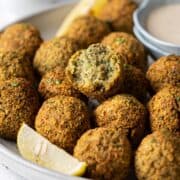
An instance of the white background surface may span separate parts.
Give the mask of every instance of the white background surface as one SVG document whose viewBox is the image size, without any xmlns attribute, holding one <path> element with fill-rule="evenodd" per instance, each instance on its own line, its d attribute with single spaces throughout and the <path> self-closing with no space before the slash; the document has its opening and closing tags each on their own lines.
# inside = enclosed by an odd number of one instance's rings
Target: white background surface
<svg viewBox="0 0 180 180">
<path fill-rule="evenodd" d="M 22 180 L 24 179 L 20 177 L 15 174 L 9 170 L 7 166 L 6 165 L 1 163 L 1 158 L 0 160 L 0 179 L 3 180 Z"/>
<path fill-rule="evenodd" d="M 58 3 L 62 1 L 63 0 L 0 0 L 0 29 L 6 25 L 14 21 L 19 18 L 21 18 L 28 15 L 33 14 L 39 11 L 44 10 L 50 7 L 52 7 L 58 5 Z M 15 174 L 13 170 L 13 172 L 4 164 L 3 163 L 1 159 L 0 160 L 0 180 L 25 180 L 25 179 Z M 135 0 L 139 2 L 142 0 Z M 39 179 L 41 180 L 40 176 Z M 69 0 L 64 0 L 67 1 Z"/>
</svg>

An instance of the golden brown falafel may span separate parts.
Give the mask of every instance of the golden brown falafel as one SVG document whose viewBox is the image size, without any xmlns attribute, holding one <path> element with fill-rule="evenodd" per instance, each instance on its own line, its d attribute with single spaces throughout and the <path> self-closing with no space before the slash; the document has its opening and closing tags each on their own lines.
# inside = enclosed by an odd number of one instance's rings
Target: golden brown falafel
<svg viewBox="0 0 180 180">
<path fill-rule="evenodd" d="M 81 92 L 85 94 L 86 96 L 100 100 L 104 99 L 104 98 L 112 95 L 118 91 L 120 87 L 118 84 L 122 84 L 123 82 L 123 69 L 121 59 L 122 61 L 123 57 L 122 58 L 115 53 L 109 48 L 101 44 L 94 44 L 88 47 L 88 49 L 79 51 L 74 54 L 69 61 L 68 65 L 66 69 L 66 73 L 68 80 L 72 83 L 73 87 L 77 89 Z"/>
<path fill-rule="evenodd" d="M 63 69 L 60 67 L 56 67 L 56 68 L 51 71 L 50 71 L 43 76 L 39 85 L 39 91 L 41 95 L 44 99 L 47 99 L 53 97 L 57 95 L 71 96 L 76 97 L 81 99 L 83 96 L 79 91 L 73 88 L 71 84 L 67 79 L 65 76 L 65 74 L 64 69 Z"/>
<path fill-rule="evenodd" d="M 40 36 L 40 32 L 32 25 L 27 23 L 20 23 L 18 24 L 14 24 L 10 26 L 2 33 L 0 41 L 0 49 L 3 49 L 11 51 L 17 51 L 20 53 L 25 53 L 31 60 L 34 56 L 35 52 L 39 47 L 42 42 L 42 40 Z"/>
<path fill-rule="evenodd" d="M 34 83 L 35 81 L 34 73 L 32 65 L 28 57 L 24 55 L 19 53 L 16 51 L 12 51 L 0 50 L 0 81 L 4 81 L 12 78 L 16 78 L 21 77 L 19 78 L 24 78 Z"/>
<path fill-rule="evenodd" d="M 36 53 L 34 60 L 34 67 L 40 75 L 44 75 L 47 72 L 54 69 L 55 67 L 60 66 L 62 69 L 66 67 L 69 59 L 79 48 L 79 45 L 73 39 L 63 36 L 65 37 L 52 38 L 54 39 L 45 42 L 41 45 L 39 49 Z"/>
<path fill-rule="evenodd" d="M 80 160 L 81 161 L 85 161 L 88 165 L 87 172 L 87 176 L 94 179 L 104 179 L 110 180 L 108 179 L 118 180 L 125 179 L 128 174 L 130 166 L 132 152 L 131 151 L 130 143 L 129 142 L 125 135 L 120 133 L 119 131 L 115 131 L 114 129 L 106 128 L 97 128 L 88 131 L 81 136 L 76 145 L 74 151 L 74 156 Z"/>
<path fill-rule="evenodd" d="M 103 126 L 107 126 L 114 127 L 118 129 L 122 129 L 128 136 L 133 145 L 136 146 L 140 141 L 144 133 L 146 116 L 147 113 L 145 108 L 137 99 L 130 95 L 127 95 L 123 94 L 121 95 L 117 95 L 105 101 L 97 107 L 94 113 L 95 117 L 96 124 L 101 127 Z"/>
<path fill-rule="evenodd" d="M 146 54 L 144 46 L 133 36 L 129 34 L 121 32 L 113 32 L 107 36 L 102 40 L 102 44 L 109 46 L 119 54 L 126 56 L 126 60 L 125 64 L 129 64 L 141 69 L 144 71 L 145 70 L 147 65 Z"/>
<path fill-rule="evenodd" d="M 15 78 L 2 82 L 0 82 L 0 136 L 4 138 L 12 140 L 16 140 L 17 134 L 18 131 L 22 123 L 24 122 L 33 127 L 36 114 L 38 110 L 39 106 L 38 95 L 35 89 L 30 82 L 22 78 Z"/>
<path fill-rule="evenodd" d="M 124 64 L 124 88 L 123 92 L 129 94 L 133 95 L 135 97 L 141 101 L 144 102 L 146 101 L 147 95 L 149 88 L 149 83 L 147 79 L 146 78 L 145 74 L 139 69 L 133 66 L 126 64 Z"/>
<path fill-rule="evenodd" d="M 35 121 L 35 127 L 38 133 L 39 133 L 48 139 L 49 141 L 71 153 L 73 152 L 73 149 L 76 143 L 76 142 L 79 138 L 86 130 L 90 129 L 90 126 L 88 110 L 86 106 L 82 101 L 78 99 L 73 97 L 63 96 L 56 96 L 54 97 L 49 99 L 45 101 L 39 111 Z"/>
<path fill-rule="evenodd" d="M 180 87 L 180 56 L 172 55 L 168 56 L 166 56 L 162 57 L 150 66 L 147 72 L 146 76 L 148 80 L 149 80 L 153 90 L 156 92 L 163 88 L 164 87 L 170 84 L 171 85 Z"/>
<path fill-rule="evenodd" d="M 180 132 L 180 87 L 167 86 L 158 92 L 150 101 L 148 105 L 148 107 L 150 115 L 150 123 L 152 131 L 155 131 L 162 128 L 166 128 L 170 130 L 171 131 Z"/>
<path fill-rule="evenodd" d="M 175 180 L 179 179 L 180 175 L 180 138 L 174 134 L 172 134 L 166 130 L 160 130 L 162 131 L 157 131 L 152 134 L 151 134 L 144 138 L 136 153 L 135 159 L 135 163 L 136 173 L 139 180 L 166 180 L 164 179 L 171 180 Z"/>
<path fill-rule="evenodd" d="M 72 38 L 76 40 L 80 44 L 82 48 L 86 48 L 91 44 L 100 42 L 104 36 L 108 34 L 110 31 L 109 26 L 104 22 L 92 16 L 88 16 L 90 15 L 86 16 L 79 17 L 72 22 L 66 34 L 67 36 Z"/>
<path fill-rule="evenodd" d="M 129 0 L 108 0 L 108 3 L 103 7 L 98 16 L 98 18 L 107 22 L 110 23 L 114 31 L 119 31 L 124 32 L 133 33 L 133 14 L 136 8 L 137 8 L 137 4 L 133 1 Z"/>
</svg>

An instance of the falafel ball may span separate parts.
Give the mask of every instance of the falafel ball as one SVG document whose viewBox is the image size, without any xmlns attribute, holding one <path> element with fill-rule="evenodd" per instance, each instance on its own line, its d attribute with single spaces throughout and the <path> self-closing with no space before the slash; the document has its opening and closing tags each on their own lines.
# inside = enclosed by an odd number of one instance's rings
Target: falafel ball
<svg viewBox="0 0 180 180">
<path fill-rule="evenodd" d="M 35 82 L 34 71 L 33 72 L 33 67 L 30 60 L 25 55 L 21 54 L 20 53 L 16 51 L 12 51 L 0 50 L 0 81 L 4 81 L 12 78 L 16 78 L 21 77 L 19 78 L 24 78 L 32 82 L 33 83 Z"/>
<path fill-rule="evenodd" d="M 125 33 L 121 32 L 113 32 L 107 36 L 102 40 L 102 44 L 109 46 L 119 54 L 126 56 L 126 60 L 125 64 L 129 64 L 141 69 L 142 69 L 144 72 L 147 66 L 146 54 L 144 46 L 133 36 L 130 34 Z"/>
<path fill-rule="evenodd" d="M 43 76 L 39 85 L 39 89 L 38 89 L 41 95 L 44 99 L 47 99 L 53 97 L 57 95 L 71 96 L 76 97 L 81 99 L 83 96 L 79 91 L 73 88 L 71 84 L 67 79 L 65 76 L 65 74 L 64 69 L 63 69 L 60 67 L 56 67 L 56 68 L 51 71 L 50 71 Z"/>
<path fill-rule="evenodd" d="M 161 130 L 153 133 L 145 137 L 141 143 L 136 153 L 135 159 L 135 163 L 136 173 L 139 180 L 163 180 L 165 179 L 170 180 L 174 180 L 179 179 L 180 175 L 180 140 L 179 136 L 173 134 L 166 130 Z"/>
<path fill-rule="evenodd" d="M 126 64 L 124 64 L 124 88 L 123 92 L 129 94 L 133 95 L 135 97 L 139 100 L 143 102 L 145 102 L 149 88 L 149 83 L 147 79 L 146 78 L 145 74 L 139 69 L 133 66 Z"/>
<path fill-rule="evenodd" d="M 84 161 L 88 164 L 87 171 L 87 177 L 95 179 L 105 179 L 110 180 L 108 179 L 118 180 L 125 179 L 129 172 L 132 152 L 130 144 L 128 140 L 125 135 L 120 133 L 119 131 L 115 131 L 114 129 L 106 128 L 97 128 L 88 131 L 81 136 L 76 145 L 74 151 L 74 156 L 80 160 L 80 161 Z"/>
<path fill-rule="evenodd" d="M 156 92 L 163 88 L 164 87 L 170 84 L 171 85 L 180 87 L 180 56 L 172 55 L 168 56 L 166 56 L 162 57 L 150 66 L 147 72 L 146 76 L 147 78 L 150 82 L 152 89 Z"/>
<path fill-rule="evenodd" d="M 41 45 L 39 49 L 36 53 L 34 60 L 34 67 L 41 76 L 45 74 L 47 72 L 53 69 L 58 66 L 60 66 L 62 69 L 66 67 L 69 59 L 79 48 L 79 44 L 72 39 L 64 36 L 65 37 L 52 38 L 54 39 L 45 42 Z"/>
<path fill-rule="evenodd" d="M 101 44 L 94 44 L 88 47 L 88 49 L 79 51 L 74 54 L 70 59 L 68 65 L 66 69 L 66 75 L 68 79 L 72 84 L 75 89 L 77 89 L 84 94 L 89 97 L 99 99 L 97 100 L 102 100 L 105 98 L 114 94 L 118 91 L 120 87 L 119 84 L 123 84 L 123 68 L 122 61 L 123 57 L 118 56 L 112 49 Z"/>
<path fill-rule="evenodd" d="M 90 126 L 88 110 L 84 102 L 74 97 L 62 96 L 56 96 L 54 97 L 49 99 L 44 102 L 37 115 L 35 122 L 35 127 L 38 133 L 39 133 L 45 137 L 52 143 L 62 148 L 71 153 L 73 152 L 73 149 L 77 141 L 80 137 L 86 130 L 90 129 Z"/>
<path fill-rule="evenodd" d="M 15 50 L 19 52 L 20 53 L 25 53 L 31 59 L 33 58 L 36 51 L 39 47 L 42 42 L 42 38 L 41 40 L 39 29 L 38 31 L 37 28 L 32 25 L 28 23 L 17 23 L 19 24 L 14 24 L 10 26 L 2 33 L 0 41 L 0 49 L 4 49 L 6 50 L 13 51 Z"/>
<path fill-rule="evenodd" d="M 124 32 L 133 33 L 133 14 L 137 7 L 137 5 L 134 1 L 130 0 L 108 0 L 107 4 L 103 7 L 99 15 L 98 14 L 98 18 L 111 24 L 113 30 L 115 31 L 119 31 Z"/>
<path fill-rule="evenodd" d="M 72 38 L 76 40 L 80 44 L 82 48 L 86 48 L 91 44 L 100 42 L 104 36 L 108 34 L 110 31 L 108 24 L 92 16 L 88 15 L 84 16 L 79 17 L 73 21 L 68 30 L 66 33 L 67 36 Z"/>
<path fill-rule="evenodd" d="M 150 115 L 150 123 L 152 131 L 155 131 L 162 128 L 166 128 L 170 130 L 171 131 L 180 132 L 180 87 L 167 86 L 158 92 L 150 101 L 148 105 L 148 107 Z"/>
<path fill-rule="evenodd" d="M 126 134 L 129 138 L 132 144 L 135 146 L 139 143 L 143 135 L 144 135 L 145 123 L 147 113 L 145 108 L 137 99 L 130 95 L 123 94 L 121 95 L 117 95 L 113 97 L 108 99 L 98 106 L 94 112 L 96 124 L 101 127 L 103 126 L 107 126 L 114 127 L 121 130 L 126 133 Z"/>
<path fill-rule="evenodd" d="M 36 114 L 39 108 L 39 102 L 38 95 L 35 89 L 30 82 L 25 79 L 21 78 L 14 78 L 9 80 L 1 82 L 0 83 L 0 136 L 4 138 L 12 140 L 16 140 L 17 134 L 18 131 L 22 123 L 24 122 L 32 127 L 33 127 Z"/>
</svg>

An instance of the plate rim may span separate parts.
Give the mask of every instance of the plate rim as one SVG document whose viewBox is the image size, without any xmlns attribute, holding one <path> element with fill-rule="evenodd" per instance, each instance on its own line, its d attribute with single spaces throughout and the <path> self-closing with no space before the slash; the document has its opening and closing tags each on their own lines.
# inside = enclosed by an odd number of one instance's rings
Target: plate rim
<svg viewBox="0 0 180 180">
<path fill-rule="evenodd" d="M 4 145 L 3 145 L 2 141 L 8 141 L 6 140 L 5 140 L 1 138 L 0 139 L 0 151 L 1 155 L 5 155 L 8 159 L 10 159 L 19 164 L 26 166 L 26 168 L 29 168 L 40 173 L 47 174 L 45 175 L 50 176 L 56 178 L 61 178 L 68 179 L 66 178 L 71 179 L 71 178 L 75 179 L 80 180 L 82 179 L 82 180 L 85 178 L 77 177 L 73 176 L 64 174 L 53 170 L 51 170 L 47 168 L 43 167 L 28 160 L 27 160 L 20 156 L 20 157 L 14 153 L 13 153 Z M 8 142 L 10 142 L 9 140 Z"/>
</svg>

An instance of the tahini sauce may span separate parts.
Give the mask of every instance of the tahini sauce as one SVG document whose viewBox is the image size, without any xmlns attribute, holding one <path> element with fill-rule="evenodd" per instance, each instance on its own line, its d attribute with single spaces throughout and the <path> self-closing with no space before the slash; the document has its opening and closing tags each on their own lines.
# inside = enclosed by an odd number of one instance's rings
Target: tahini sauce
<svg viewBox="0 0 180 180">
<path fill-rule="evenodd" d="M 180 45 L 180 3 L 178 3 L 176 4 L 166 5 L 153 10 L 150 14 L 147 21 L 147 29 L 149 32 L 151 34 L 161 40 L 172 43 L 178 45 Z"/>
</svg>

